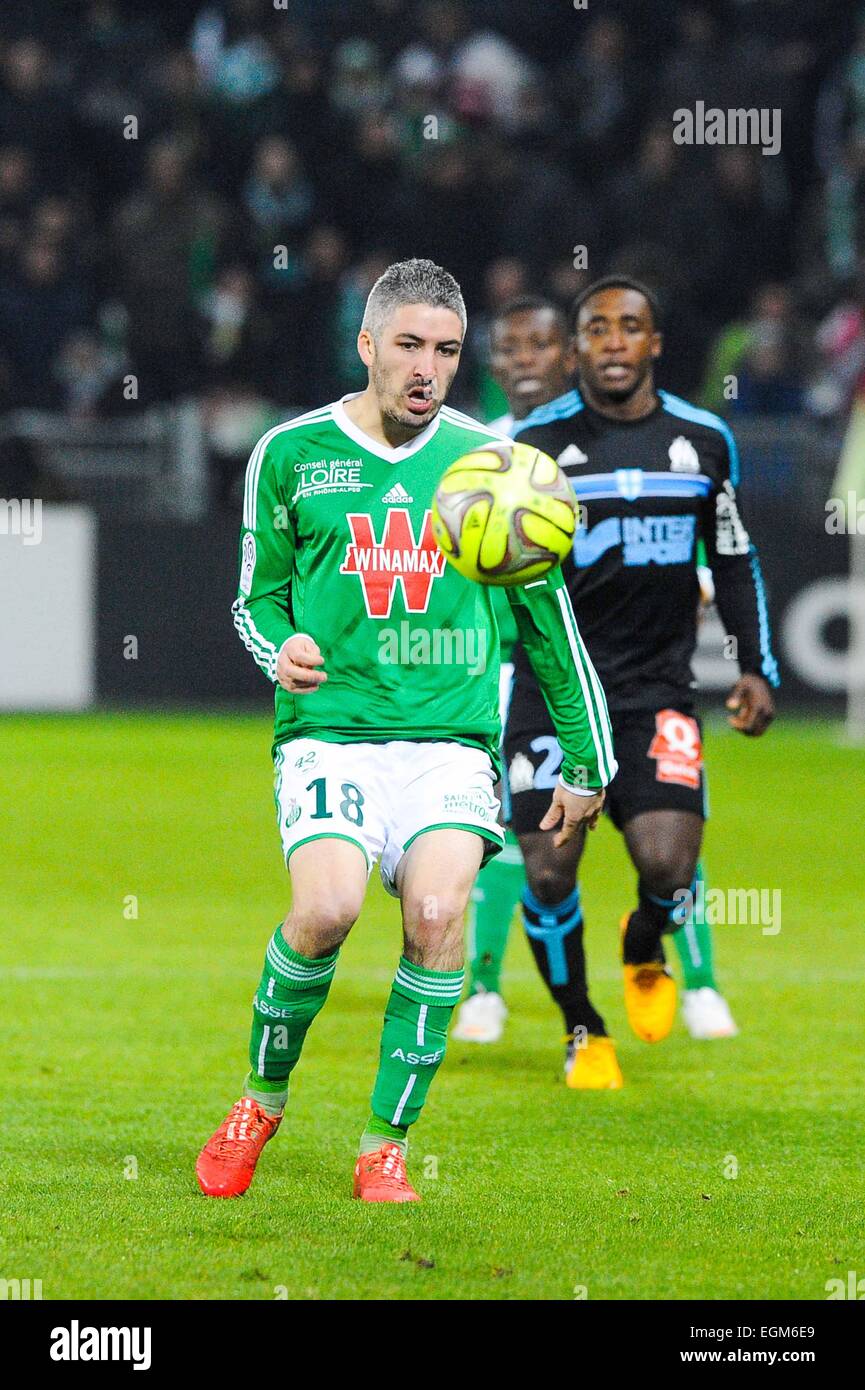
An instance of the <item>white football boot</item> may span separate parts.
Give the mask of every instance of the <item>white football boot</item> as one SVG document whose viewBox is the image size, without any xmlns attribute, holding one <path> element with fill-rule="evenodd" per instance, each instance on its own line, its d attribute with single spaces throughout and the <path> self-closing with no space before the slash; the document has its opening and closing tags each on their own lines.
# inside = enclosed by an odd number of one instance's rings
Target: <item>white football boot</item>
<svg viewBox="0 0 865 1390">
<path fill-rule="evenodd" d="M 508 1013 L 504 1000 L 500 994 L 490 991 L 479 991 L 466 998 L 459 1009 L 457 1020 L 451 1035 L 454 1039 L 478 1043 L 494 1043 L 501 1040 Z"/>
<path fill-rule="evenodd" d="M 708 1040 L 736 1036 L 739 1031 L 732 1016 L 728 1003 L 718 991 L 710 987 L 703 987 L 696 989 L 684 990 L 682 994 L 682 1010 L 685 1024 L 692 1038 L 699 1040 Z"/>
</svg>

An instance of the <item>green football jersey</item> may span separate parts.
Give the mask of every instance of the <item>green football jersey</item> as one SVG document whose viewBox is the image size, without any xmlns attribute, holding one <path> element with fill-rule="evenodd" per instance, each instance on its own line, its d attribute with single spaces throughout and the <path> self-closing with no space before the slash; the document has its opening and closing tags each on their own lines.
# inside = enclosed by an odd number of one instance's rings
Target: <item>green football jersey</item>
<svg viewBox="0 0 865 1390">
<path fill-rule="evenodd" d="M 499 434 L 446 405 L 414 440 L 393 449 L 371 438 L 352 423 L 341 400 L 269 430 L 254 449 L 246 472 L 238 597 L 233 608 L 235 627 L 260 667 L 274 683 L 280 647 L 295 633 L 307 633 L 320 646 L 328 679 L 314 693 L 292 694 L 277 684 L 275 699 L 275 745 L 300 736 L 343 742 L 449 739 L 486 749 L 498 770 L 500 642 L 490 588 L 464 579 L 445 561 L 431 534 L 431 502 L 440 477 L 453 460 Z M 616 769 L 605 696 L 581 640 L 559 568 L 542 579 L 507 591 L 520 635 L 544 693 L 563 749 L 562 780 L 589 789 L 608 784 Z"/>
</svg>

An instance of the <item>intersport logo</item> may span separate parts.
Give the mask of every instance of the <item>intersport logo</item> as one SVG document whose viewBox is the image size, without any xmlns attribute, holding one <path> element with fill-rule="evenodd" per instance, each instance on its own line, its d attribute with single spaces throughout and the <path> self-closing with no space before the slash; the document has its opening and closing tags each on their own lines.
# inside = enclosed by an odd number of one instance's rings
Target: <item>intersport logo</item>
<svg viewBox="0 0 865 1390">
<path fill-rule="evenodd" d="M 433 581 L 444 573 L 446 563 L 433 538 L 430 509 L 425 510 L 420 539 L 415 536 L 408 509 L 393 507 L 387 515 L 381 540 L 376 539 L 372 515 L 348 513 L 346 518 L 351 535 L 339 573 L 357 575 L 360 580 L 368 617 L 389 618 L 397 583 L 401 584 L 406 611 L 410 613 L 425 613 L 428 608 Z"/>
</svg>

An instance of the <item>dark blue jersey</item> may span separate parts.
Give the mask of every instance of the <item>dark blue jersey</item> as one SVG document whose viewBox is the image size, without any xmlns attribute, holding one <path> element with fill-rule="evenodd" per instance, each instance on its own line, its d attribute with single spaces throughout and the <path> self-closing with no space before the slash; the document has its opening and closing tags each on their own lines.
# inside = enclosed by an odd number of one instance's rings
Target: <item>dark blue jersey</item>
<svg viewBox="0 0 865 1390">
<path fill-rule="evenodd" d="M 772 654 L 766 598 L 757 554 L 742 519 L 736 493 L 739 470 L 737 447 L 730 428 L 721 418 L 661 391 L 654 411 L 633 423 L 614 420 L 588 407 L 576 389 L 538 408 L 513 427 L 512 436 L 557 458 L 582 505 L 583 523 L 562 568 L 580 629 L 612 708 L 631 709 L 681 704 L 689 699 L 694 686 L 691 662 L 695 647 L 699 596 L 694 547 L 702 536 L 714 578 L 718 610 L 728 633 L 736 639 L 739 670 L 762 674 L 773 686 L 778 684 L 777 664 Z M 533 677 L 525 655 L 518 649 L 514 657 L 519 684 Z"/>
</svg>

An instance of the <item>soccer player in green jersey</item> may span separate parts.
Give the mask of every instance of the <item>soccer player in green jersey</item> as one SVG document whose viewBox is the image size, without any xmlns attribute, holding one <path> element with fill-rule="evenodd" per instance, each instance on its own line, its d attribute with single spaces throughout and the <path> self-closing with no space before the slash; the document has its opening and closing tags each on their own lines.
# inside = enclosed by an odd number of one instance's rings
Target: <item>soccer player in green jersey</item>
<svg viewBox="0 0 865 1390">
<path fill-rule="evenodd" d="M 290 912 L 271 937 L 253 1007 L 249 1068 L 242 1095 L 200 1154 L 196 1168 L 200 1188 L 209 1196 L 238 1196 L 248 1188 L 263 1146 L 279 1126 L 308 1028 L 326 1001 L 342 942 L 360 914 L 369 874 L 377 858 L 385 887 L 402 905 L 403 950 L 385 1009 L 379 1065 L 354 1175 L 354 1195 L 366 1201 L 417 1201 L 404 1169 L 408 1129 L 419 1117 L 432 1080 L 444 1057 L 448 1027 L 463 984 L 463 919 L 475 876 L 503 842 L 494 787 L 499 773 L 499 638 L 489 588 L 468 582 L 446 564 L 431 535 L 430 502 L 441 474 L 453 460 L 497 434 L 444 404 L 459 359 L 467 321 L 455 279 L 428 260 L 411 260 L 390 266 L 370 292 L 357 346 L 370 378 L 365 390 L 268 431 L 254 450 L 247 470 L 235 626 L 262 670 L 275 685 L 275 797 L 279 831 L 293 891 Z M 605 697 L 580 638 L 558 569 L 528 587 L 508 590 L 518 630 L 548 704 L 563 752 L 562 772 L 543 822 L 561 845 L 597 821 L 615 766 Z"/>
</svg>

